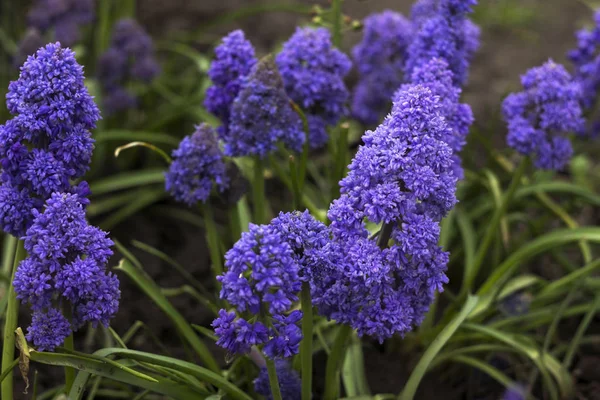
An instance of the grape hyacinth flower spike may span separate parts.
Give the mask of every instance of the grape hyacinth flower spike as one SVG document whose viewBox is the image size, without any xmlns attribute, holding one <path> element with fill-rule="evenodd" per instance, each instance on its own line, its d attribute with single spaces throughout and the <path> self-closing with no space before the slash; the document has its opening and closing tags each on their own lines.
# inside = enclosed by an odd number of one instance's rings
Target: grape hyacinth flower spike
<svg viewBox="0 0 600 400">
<path fill-rule="evenodd" d="M 80 38 L 79 28 L 94 21 L 95 17 L 95 0 L 64 0 L 60 1 L 46 0 L 36 0 L 28 15 L 28 23 L 30 27 L 35 29 L 42 33 L 53 31 L 55 40 L 66 46 L 71 46 L 78 42 Z"/>
<path fill-rule="evenodd" d="M 284 43 L 282 50 L 276 57 L 276 62 L 282 77 L 287 94 L 304 112 L 309 122 L 309 142 L 312 148 L 321 148 L 328 140 L 326 127 L 335 125 L 346 112 L 346 103 L 349 97 L 349 93 L 343 81 L 351 67 L 351 61 L 344 53 L 333 47 L 329 31 L 324 28 L 298 28 L 288 41 Z"/>
<path fill-rule="evenodd" d="M 73 183 L 88 171 L 94 144 L 90 131 L 100 118 L 99 110 L 85 87 L 82 67 L 78 64 L 72 51 L 55 43 L 39 49 L 35 55 L 29 57 L 23 66 L 19 78 L 10 83 L 7 98 L 7 107 L 13 117 L 0 127 L 0 161 L 2 168 L 0 191 L 0 221 L 3 231 L 21 238 L 33 221 L 33 210 L 41 210 L 45 200 L 54 192 L 76 193 L 82 205 L 88 204 L 89 189 L 86 182 Z"/>
<path fill-rule="evenodd" d="M 407 85 L 396 94 L 392 112 L 376 130 L 365 132 L 362 145 L 349 167 L 349 174 L 340 182 L 342 196 L 333 202 L 329 211 L 334 242 L 322 250 L 330 253 L 333 261 L 322 263 L 320 276 L 328 276 L 330 280 L 315 299 L 320 312 L 328 317 L 357 329 L 359 335 L 371 335 L 381 341 L 395 334 L 404 334 L 421 323 L 436 291 L 442 291 L 447 279 L 445 272 L 449 256 L 438 245 L 440 231 L 439 222 L 456 203 L 455 192 L 456 178 L 452 172 L 452 150 L 445 141 L 451 132 L 443 115 L 439 97 L 424 85 Z M 369 236 L 364 220 L 382 226 L 376 238 Z"/>
<path fill-rule="evenodd" d="M 301 400 L 301 380 L 299 375 L 296 371 L 292 369 L 290 363 L 286 360 L 276 360 L 275 365 L 282 399 L 291 400 Z M 268 400 L 273 400 L 273 398 L 268 373 L 266 366 L 263 366 L 260 370 L 258 377 L 254 381 L 254 388 L 257 394 L 264 396 Z"/>
<path fill-rule="evenodd" d="M 249 75 L 245 78 L 240 91 L 232 105 L 229 125 L 227 132 L 223 137 L 225 146 L 224 150 L 226 155 L 234 157 L 251 155 L 263 158 L 277 149 L 278 142 L 285 143 L 288 147 L 297 152 L 301 151 L 305 138 L 305 134 L 302 129 L 302 121 L 292 107 L 284 89 L 282 80 L 272 57 L 268 56 L 258 62 L 253 68 Z"/>
<path fill-rule="evenodd" d="M 524 91 L 510 94 L 503 102 L 503 114 L 508 127 L 507 141 L 509 145 L 523 155 L 533 157 L 537 168 L 545 169 L 562 170 L 570 161 L 573 151 L 571 143 L 567 135 L 571 133 L 580 133 L 584 132 L 585 121 L 581 110 L 582 91 L 580 83 L 572 79 L 570 75 L 563 66 L 550 60 L 541 66 L 531 69 L 520 78 Z"/>
<path fill-rule="evenodd" d="M 221 193 L 228 188 L 229 180 L 223 155 L 219 147 L 214 129 L 206 124 L 201 124 L 193 134 L 184 138 L 177 149 L 172 152 L 173 160 L 168 170 L 165 174 L 165 188 L 176 200 L 191 206 L 199 202 L 206 203 L 215 185 Z"/>
<path fill-rule="evenodd" d="M 473 11 L 473 6 L 477 5 L 477 0 L 419 0 L 413 7 L 411 16 L 416 34 L 408 48 L 405 66 L 405 76 L 410 77 L 415 69 L 426 64 L 431 58 L 440 58 L 445 60 L 453 74 L 453 81 L 455 86 L 462 86 L 468 79 L 468 69 L 474 54 L 479 46 L 480 29 L 466 16 Z"/>
<path fill-rule="evenodd" d="M 125 86 L 128 81 L 137 81 L 149 83 L 158 75 L 160 68 L 155 58 L 154 46 L 151 38 L 139 24 L 134 19 L 121 19 L 115 25 L 112 33 L 110 46 L 101 56 L 98 61 L 97 70 L 98 79 L 101 85 L 104 95 L 103 104 L 107 113 L 112 114 L 136 106 L 137 101 L 134 95 L 126 90 Z"/>
<path fill-rule="evenodd" d="M 401 14 L 390 10 L 372 14 L 364 19 L 364 31 L 362 41 L 354 47 L 352 53 L 353 59 L 359 74 L 359 80 L 355 89 L 352 102 L 352 115 L 364 124 L 376 124 L 390 109 L 392 95 L 403 82 L 403 69 L 407 47 L 410 43 L 414 34 L 412 23 Z"/>
<path fill-rule="evenodd" d="M 85 210 L 76 195 L 64 193 L 53 193 L 46 203 L 45 211 L 41 212 L 34 210 L 34 221 L 24 237 L 26 249 L 29 255 L 18 267 L 15 275 L 14 286 L 18 298 L 29 303 L 32 309 L 32 323 L 28 329 L 27 338 L 40 350 L 52 350 L 63 343 L 67 336 L 87 323 L 107 325 L 118 309 L 120 293 L 118 280 L 115 275 L 106 272 L 106 265 L 112 253 L 111 247 L 113 243 L 107 236 L 106 232 L 88 224 L 85 217 Z M 65 314 L 72 316 L 72 321 L 68 320 Z"/>
<path fill-rule="evenodd" d="M 229 123 L 229 119 L 233 102 L 238 95 L 245 77 L 249 74 L 254 66 L 257 62 L 254 49 L 252 45 L 245 37 L 243 31 L 239 30 L 235 30 L 223 38 L 221 44 L 215 48 L 215 58 L 212 62 L 208 71 L 208 75 L 212 81 L 212 85 L 207 90 L 204 104 L 207 109 L 221 119 L 222 125 L 218 130 L 219 135 L 223 138 L 227 131 Z"/>
</svg>

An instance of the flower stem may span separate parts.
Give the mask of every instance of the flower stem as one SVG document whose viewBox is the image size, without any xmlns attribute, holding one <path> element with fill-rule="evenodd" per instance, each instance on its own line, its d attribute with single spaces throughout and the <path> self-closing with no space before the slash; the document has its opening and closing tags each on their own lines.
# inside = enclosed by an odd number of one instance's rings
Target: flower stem
<svg viewBox="0 0 600 400">
<path fill-rule="evenodd" d="M 64 367 L 65 375 L 65 385 L 64 389 L 65 393 L 69 393 L 71 389 L 75 379 L 75 369 L 71 367 Z M 73 334 L 71 330 L 71 334 L 65 339 L 63 347 L 68 350 L 74 351 L 74 343 Z M 72 324 L 72 312 L 70 303 L 66 305 L 63 309 L 64 317 Z"/>
<path fill-rule="evenodd" d="M 339 48 L 341 46 L 342 36 L 342 0 L 333 0 L 332 3 L 333 27 L 333 36 L 332 40 L 334 46 Z"/>
<path fill-rule="evenodd" d="M 347 325 L 341 325 L 338 332 L 326 365 L 325 382 L 325 389 L 323 397 L 324 400 L 334 400 L 338 399 L 339 383 L 339 373 L 345 354 L 347 340 L 352 332 L 352 328 Z"/>
<path fill-rule="evenodd" d="M 301 305 L 303 314 L 302 325 L 302 329 L 303 337 L 300 350 L 302 387 L 301 396 L 302 400 L 311 400 L 312 396 L 312 349 L 313 327 L 313 322 L 312 303 L 309 283 L 303 281 L 301 295 Z"/>
<path fill-rule="evenodd" d="M 8 296 L 7 306 L 3 336 L 2 363 L 0 371 L 4 371 L 12 365 L 14 360 L 15 338 L 15 330 L 18 324 L 18 317 L 19 305 L 13 285 L 14 276 L 18 265 L 25 257 L 26 253 L 24 247 L 23 241 L 14 239 L 9 243 L 15 248 L 14 255 L 12 262 L 11 281 L 6 295 Z M 11 371 L 1 383 L 1 393 L 0 398 L 5 399 L 13 399 L 13 374 Z"/>
<path fill-rule="evenodd" d="M 487 255 L 489 248 L 492 243 L 503 215 L 505 214 L 514 195 L 521 182 L 521 180 L 525 173 L 529 164 L 529 157 L 525 157 L 514 172 L 510 185 L 503 197 L 501 204 L 495 211 L 489 223 L 483 239 L 476 254 L 472 269 L 472 273 L 469 278 L 471 280 L 463 288 L 471 287 L 472 284 L 477 275 L 477 273 L 484 261 Z M 469 293 L 462 293 L 463 297 Z"/>
<path fill-rule="evenodd" d="M 265 185 L 264 180 L 264 163 L 259 157 L 255 157 L 254 170 L 254 181 L 252 186 L 253 194 L 254 218 L 256 223 L 259 224 L 265 223 L 266 217 L 265 212 L 266 208 L 264 188 Z"/>
<path fill-rule="evenodd" d="M 216 276 L 220 275 L 223 271 L 220 248 L 220 242 L 216 224 L 214 219 L 214 215 L 209 201 L 208 201 L 200 206 L 204 219 L 206 234 L 207 245 L 208 245 L 214 275 Z"/>
<path fill-rule="evenodd" d="M 282 396 L 281 393 L 278 379 L 274 360 L 270 359 L 267 356 L 266 362 L 269 379 L 273 400 L 282 400 Z"/>
<path fill-rule="evenodd" d="M 387 248 L 388 244 L 388 243 L 393 232 L 394 224 L 392 223 L 384 223 L 381 228 L 378 239 L 377 244 L 379 248 L 383 249 Z"/>
</svg>

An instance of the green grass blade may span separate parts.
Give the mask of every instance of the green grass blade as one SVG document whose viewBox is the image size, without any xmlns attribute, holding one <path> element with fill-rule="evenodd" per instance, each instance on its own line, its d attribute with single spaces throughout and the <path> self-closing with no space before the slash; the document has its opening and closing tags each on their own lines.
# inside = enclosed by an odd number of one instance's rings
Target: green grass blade
<svg viewBox="0 0 600 400">
<path fill-rule="evenodd" d="M 184 337 L 207 366 L 211 370 L 220 374 L 220 369 L 215 359 L 205 345 L 196 334 L 190 325 L 168 300 L 164 295 L 161 290 L 151 278 L 140 269 L 135 267 L 128 259 L 122 259 L 116 268 L 126 273 L 146 294 L 169 317 L 183 337 Z"/>
<path fill-rule="evenodd" d="M 108 193 L 124 189 L 146 185 L 164 182 L 165 169 L 148 169 L 137 171 L 127 172 L 105 178 L 91 183 L 90 188 L 94 196 Z"/>
<path fill-rule="evenodd" d="M 469 356 L 459 355 L 450 359 L 453 361 L 465 364 L 480 370 L 501 384 L 508 388 L 513 385 L 513 381 L 509 377 L 499 370 L 491 365 L 478 359 Z"/>
<path fill-rule="evenodd" d="M 398 396 L 398 400 L 412 400 L 416 393 L 418 386 L 425 375 L 430 365 L 440 351 L 461 325 L 477 304 L 479 300 L 476 296 L 469 296 L 460 312 L 455 318 L 450 321 L 433 341 L 427 349 L 412 372 L 403 390 Z"/>
<path fill-rule="evenodd" d="M 167 145 L 171 147 L 176 147 L 179 145 L 180 139 L 174 136 L 165 133 L 142 131 L 118 130 L 106 130 L 95 133 L 94 138 L 97 143 L 116 141 L 130 142 L 131 141 L 142 141 L 151 143 L 156 145 L 161 144 Z"/>
</svg>

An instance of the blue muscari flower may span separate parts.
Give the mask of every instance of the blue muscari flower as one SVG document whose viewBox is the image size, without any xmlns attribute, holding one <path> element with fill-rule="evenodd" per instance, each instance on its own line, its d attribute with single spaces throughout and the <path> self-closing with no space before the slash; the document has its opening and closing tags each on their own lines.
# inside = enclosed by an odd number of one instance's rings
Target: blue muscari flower
<svg viewBox="0 0 600 400">
<path fill-rule="evenodd" d="M 107 236 L 106 232 L 88 224 L 85 217 L 85 211 L 77 195 L 65 193 L 53 193 L 47 201 L 44 212 L 33 210 L 34 221 L 24 237 L 24 244 L 29 256 L 18 265 L 13 284 L 18 298 L 29 303 L 33 312 L 32 323 L 28 330 L 27 338 L 42 350 L 52 350 L 63 342 L 72 330 L 76 330 L 87 323 L 108 325 L 109 321 L 117 311 L 120 294 L 118 278 L 113 274 L 106 272 L 106 264 L 112 253 L 111 247 L 113 243 Z M 71 308 L 72 321 L 67 321 L 59 309 Z"/>
<path fill-rule="evenodd" d="M 239 314 L 247 312 L 254 316 L 251 321 L 237 316 L 236 312 L 221 310 L 218 317 L 212 324 L 219 339 L 217 343 L 231 353 L 247 353 L 253 345 L 263 345 L 263 351 L 267 357 L 274 359 L 290 357 L 298 353 L 302 334 L 299 324 L 303 313 L 298 310 L 291 311 L 295 302 L 297 303 L 303 280 L 313 286 L 315 279 L 312 270 L 316 267 L 323 271 L 328 267 L 319 265 L 324 256 L 321 250 L 330 240 L 329 229 L 306 212 L 282 213 L 268 225 L 250 225 L 249 229 L 225 256 L 225 273 L 217 278 L 222 283 L 221 298 L 229 302 Z"/>
<path fill-rule="evenodd" d="M 390 10 L 368 16 L 364 21 L 364 32 L 362 41 L 354 47 L 352 54 L 354 62 L 359 74 L 359 79 L 353 96 L 352 107 L 352 114 L 360 121 L 365 124 L 375 124 L 387 113 L 391 104 L 391 96 L 403 81 L 403 69 L 405 58 L 406 50 L 413 37 L 413 24 L 401 14 Z"/>
<path fill-rule="evenodd" d="M 0 197 L 0 223 L 3 230 L 18 237 L 23 236 L 33 220 L 32 210 L 40 210 L 45 200 L 55 191 L 79 194 L 82 204 L 87 204 L 88 186 L 84 181 L 74 186 L 74 181 L 82 177 L 89 168 L 94 143 L 90 132 L 100 117 L 98 109 L 84 84 L 83 68 L 76 62 L 73 52 L 55 43 L 39 49 L 35 56 L 30 56 L 22 67 L 19 79 L 10 83 L 7 98 L 7 108 L 15 116 L 0 127 L 0 163 L 2 167 Z"/>
<path fill-rule="evenodd" d="M 452 73 L 449 69 L 446 61 L 442 59 L 434 58 L 422 66 L 416 68 L 410 78 L 411 84 L 420 84 L 427 87 L 436 95 L 440 97 L 440 110 L 450 129 L 450 134 L 443 140 L 450 146 L 454 153 L 453 157 L 453 170 L 455 175 L 458 179 L 462 179 L 464 175 L 461 165 L 461 160 L 458 154 L 462 149 L 466 143 L 466 137 L 469 133 L 469 129 L 474 120 L 473 114 L 470 106 L 464 103 L 460 103 L 460 97 L 462 90 L 453 84 Z M 404 90 L 400 87 L 399 92 Z"/>
<path fill-rule="evenodd" d="M 226 155 L 235 157 L 240 156 L 255 155 L 263 158 L 277 149 L 277 143 L 282 142 L 295 151 L 301 151 L 305 138 L 300 117 L 293 109 L 286 94 L 281 77 L 272 58 L 266 57 L 253 67 L 249 75 L 245 78 L 240 91 L 231 107 L 228 129 L 222 137 L 225 145 L 224 150 Z"/>
<path fill-rule="evenodd" d="M 245 37 L 243 31 L 239 30 L 235 30 L 223 38 L 221 44 L 215 48 L 215 58 L 209 68 L 208 75 L 213 83 L 207 90 L 204 104 L 207 109 L 221 119 L 223 126 L 218 130 L 219 134 L 226 134 L 232 104 L 240 91 L 245 77 L 250 73 L 252 69 L 257 62 L 254 49 L 252 45 Z"/>
<path fill-rule="evenodd" d="M 571 144 L 566 135 L 573 132 L 580 133 L 584 131 L 585 121 L 582 116 L 582 110 L 580 104 L 582 97 L 581 86 L 578 81 L 573 80 L 564 67 L 551 60 L 541 66 L 531 69 L 520 78 L 524 91 L 510 94 L 503 102 L 503 110 L 504 118 L 508 125 L 508 132 L 507 141 L 510 146 L 522 154 L 534 157 L 536 168 L 561 170 L 568 164 L 573 152 Z"/>
<path fill-rule="evenodd" d="M 281 394 L 283 399 L 290 400 L 301 400 L 301 380 L 299 375 L 296 371 L 292 369 L 288 361 L 284 360 L 276 360 L 275 365 Z M 268 400 L 273 400 L 272 393 L 267 368 L 262 367 L 258 376 L 254 381 L 254 388 L 257 394 L 264 396 Z"/>
<path fill-rule="evenodd" d="M 309 137 L 311 147 L 316 148 L 322 147 L 328 140 L 325 125 L 335 125 L 346 112 L 346 103 L 349 97 L 349 93 L 343 80 L 350 70 L 351 66 L 351 61 L 344 53 L 333 47 L 329 31 L 324 28 L 298 28 L 288 41 L 284 43 L 282 50 L 276 57 L 276 62 L 282 76 L 288 96 L 302 108 L 310 122 L 312 116 L 320 119 L 312 122 Z"/>
<path fill-rule="evenodd" d="M 133 107 L 137 104 L 135 96 L 125 89 L 125 84 L 129 81 L 139 81 L 149 83 L 160 73 L 160 67 L 156 60 L 152 39 L 138 23 L 132 19 L 125 18 L 118 21 L 113 28 L 110 47 L 100 56 L 97 66 L 97 75 L 103 91 L 103 102 L 105 111 L 110 114 Z"/>
<path fill-rule="evenodd" d="M 594 14 L 595 26 L 591 29 L 583 29 L 577 32 L 577 47 L 569 52 L 568 56 L 575 67 L 575 80 L 579 81 L 582 87 L 583 93 L 583 105 L 584 109 L 588 109 L 594 105 L 597 98 L 600 87 L 600 55 L 599 51 L 600 45 L 600 10 Z"/>
<path fill-rule="evenodd" d="M 28 22 L 30 26 L 43 33 L 53 30 L 54 35 L 54 39 L 66 46 L 73 46 L 79 39 L 79 30 L 81 26 L 87 25 L 94 21 L 95 17 L 95 0 L 37 0 L 34 4 L 28 15 Z"/>
<path fill-rule="evenodd" d="M 403 334 L 422 322 L 436 291 L 441 291 L 446 280 L 445 271 L 449 256 L 438 247 L 440 219 L 456 204 L 455 192 L 456 178 L 452 171 L 452 150 L 445 141 L 451 132 L 445 119 L 440 98 L 424 85 L 407 85 L 396 94 L 391 113 L 376 130 L 365 132 L 362 145 L 349 167 L 349 174 L 340 182 L 342 196 L 331 204 L 328 216 L 332 223 L 333 241 L 321 249 L 321 262 L 315 269 L 315 276 L 328 277 L 313 297 L 321 313 L 340 322 L 351 325 L 361 335 L 366 334 L 382 340 L 396 333 Z M 384 224 L 391 229 L 389 240 L 379 243 L 368 237 L 365 221 L 377 224 Z"/>
<path fill-rule="evenodd" d="M 413 6 L 411 17 L 416 31 L 415 38 L 408 47 L 405 68 L 405 75 L 410 77 L 415 68 L 423 65 L 432 58 L 440 58 L 445 59 L 453 73 L 454 84 L 461 87 L 467 80 L 469 66 L 475 52 L 479 46 L 480 28 L 467 18 L 477 0 L 421 0 Z"/>
<path fill-rule="evenodd" d="M 503 400 L 525 400 L 526 398 L 526 392 L 525 388 L 521 385 L 516 385 L 511 387 L 506 390 L 503 396 Z"/>
<path fill-rule="evenodd" d="M 198 126 L 195 133 L 184 138 L 177 149 L 172 152 L 173 160 L 168 170 L 165 174 L 165 188 L 176 200 L 191 206 L 199 202 L 206 202 L 215 184 L 221 192 L 229 186 L 229 180 L 226 173 L 226 166 L 223 155 L 218 145 L 216 135 L 212 127 L 206 124 Z"/>
</svg>

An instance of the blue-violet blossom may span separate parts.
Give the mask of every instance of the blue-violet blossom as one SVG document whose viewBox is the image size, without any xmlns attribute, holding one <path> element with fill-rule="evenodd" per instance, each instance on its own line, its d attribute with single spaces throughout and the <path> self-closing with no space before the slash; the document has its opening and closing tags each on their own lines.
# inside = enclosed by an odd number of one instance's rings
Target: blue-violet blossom
<svg viewBox="0 0 600 400">
<path fill-rule="evenodd" d="M 328 140 L 326 126 L 335 125 L 346 112 L 346 103 L 349 97 L 349 93 L 343 81 L 351 67 L 351 61 L 344 53 L 333 47 L 329 31 L 324 28 L 298 28 L 288 41 L 283 44 L 282 51 L 277 55 L 276 59 L 288 96 L 302 108 L 309 121 L 309 140 L 312 148 L 322 147 Z"/>
<path fill-rule="evenodd" d="M 106 265 L 112 253 L 111 247 L 113 243 L 107 236 L 106 232 L 88 224 L 85 217 L 85 211 L 77 195 L 63 193 L 53 193 L 47 201 L 43 213 L 33 209 L 34 221 L 24 237 L 24 244 L 29 256 L 18 265 L 13 284 L 18 298 L 30 304 L 33 312 L 31 325 L 28 330 L 27 338 L 40 350 L 52 350 L 63 342 L 70 333 L 87 323 L 108 325 L 109 321 L 117 311 L 120 295 L 118 278 L 114 275 L 106 272 Z M 61 311 L 67 308 L 71 309 L 68 314 L 73 317 L 69 322 Z"/>
<path fill-rule="evenodd" d="M 277 149 L 277 143 L 281 141 L 294 151 L 301 151 L 305 138 L 300 117 L 293 109 L 284 89 L 282 80 L 273 59 L 269 56 L 256 63 L 251 72 L 244 80 L 242 87 L 231 108 L 230 120 L 227 133 L 223 135 L 225 154 L 232 157 L 254 155 L 263 158 Z"/>
<path fill-rule="evenodd" d="M 355 88 L 352 104 L 352 114 L 360 121 L 365 124 L 376 124 L 389 110 L 392 95 L 403 82 L 403 72 L 406 50 L 413 37 L 413 24 L 401 14 L 390 10 L 372 14 L 364 20 L 364 31 L 362 41 L 354 47 L 352 54 L 354 62 L 359 74 L 359 80 Z"/>
<path fill-rule="evenodd" d="M 32 210 L 41 210 L 45 200 L 54 192 L 76 193 L 83 205 L 88 203 L 89 189 L 85 181 L 74 186 L 73 181 L 82 177 L 89 168 L 94 143 L 90 132 L 100 117 L 98 109 L 84 84 L 83 68 L 76 62 L 73 52 L 55 43 L 42 48 L 33 56 L 29 57 L 21 69 L 19 79 L 10 83 L 7 97 L 7 109 L 15 116 L 0 127 L 0 163 L 2 167 L 0 194 L 0 223 L 4 231 L 18 237 L 23 236 L 33 220 Z"/>
<path fill-rule="evenodd" d="M 226 166 L 223 155 L 219 147 L 214 129 L 206 124 L 201 124 L 191 136 L 186 136 L 181 142 L 178 148 L 172 152 L 173 160 L 165 176 L 165 188 L 176 200 L 191 206 L 199 202 L 206 202 L 215 184 L 220 191 L 227 189 L 229 182 L 226 171 Z"/>
<path fill-rule="evenodd" d="M 137 101 L 134 95 L 125 89 L 127 81 L 139 81 L 149 83 L 158 75 L 160 68 L 155 58 L 154 46 L 151 38 L 135 20 L 126 18 L 117 21 L 113 29 L 110 47 L 100 56 L 97 66 L 97 75 L 103 91 L 103 103 L 105 111 L 110 114 L 124 110 L 135 106 Z"/>
<path fill-rule="evenodd" d="M 290 400 L 301 400 L 301 380 L 299 374 L 294 370 L 291 367 L 287 360 L 276 360 L 275 365 L 280 391 L 283 399 Z M 260 371 L 258 376 L 254 381 L 254 388 L 257 394 L 264 396 L 268 400 L 273 400 L 272 393 L 267 368 L 263 367 Z"/>
<path fill-rule="evenodd" d="M 28 15 L 28 23 L 30 27 L 37 29 L 40 33 L 45 33 L 52 30 L 54 34 L 54 39 L 66 46 L 71 46 L 78 42 L 79 38 L 79 30 L 81 26 L 87 25 L 94 21 L 95 17 L 95 7 L 96 5 L 94 0 L 36 0 Z"/>
<path fill-rule="evenodd" d="M 224 135 L 227 131 L 232 104 L 240 91 L 244 78 L 251 72 L 252 68 L 257 62 L 254 49 L 252 45 L 245 37 L 243 31 L 239 30 L 235 30 L 223 38 L 221 44 L 215 48 L 215 58 L 212 62 L 208 71 L 208 75 L 212 81 L 212 85 L 207 90 L 204 104 L 207 109 L 221 119 L 222 125 L 218 131 L 220 135 Z"/>
<path fill-rule="evenodd" d="M 405 68 L 405 76 L 411 76 L 415 68 L 423 65 L 433 58 L 442 58 L 447 62 L 452 72 L 455 86 L 462 86 L 468 79 L 468 69 L 474 54 L 479 46 L 480 28 L 466 17 L 471 11 L 477 0 L 421 0 L 413 6 L 411 17 L 416 31 L 414 41 L 408 46 Z"/>
<path fill-rule="evenodd" d="M 503 102 L 503 114 L 508 126 L 507 143 L 513 148 L 524 155 L 534 157 L 536 167 L 543 169 L 561 170 L 567 165 L 571 158 L 573 152 L 570 140 L 565 136 L 570 133 L 580 133 L 584 131 L 585 121 L 582 116 L 581 102 L 582 96 L 581 86 L 578 81 L 574 81 L 564 67 L 550 60 L 541 66 L 530 69 L 521 79 L 524 91 L 510 94 Z"/>
</svg>

